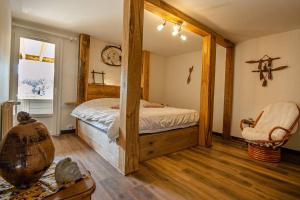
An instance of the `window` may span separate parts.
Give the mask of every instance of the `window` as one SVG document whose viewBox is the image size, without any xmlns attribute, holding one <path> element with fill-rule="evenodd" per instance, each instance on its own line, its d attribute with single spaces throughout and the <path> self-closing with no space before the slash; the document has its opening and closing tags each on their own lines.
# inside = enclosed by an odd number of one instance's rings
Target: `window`
<svg viewBox="0 0 300 200">
<path fill-rule="evenodd" d="M 45 42 L 21 37 L 20 40 L 19 63 L 18 68 L 18 92 L 17 96 L 21 104 L 18 108 L 18 111 L 25 111 L 31 114 L 53 114 L 54 81 L 55 59 L 55 44 Z"/>
</svg>

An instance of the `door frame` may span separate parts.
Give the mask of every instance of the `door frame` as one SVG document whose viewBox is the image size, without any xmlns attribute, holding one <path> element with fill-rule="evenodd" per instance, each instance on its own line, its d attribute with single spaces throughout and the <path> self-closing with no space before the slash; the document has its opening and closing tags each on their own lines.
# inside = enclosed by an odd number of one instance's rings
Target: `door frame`
<svg viewBox="0 0 300 200">
<path fill-rule="evenodd" d="M 10 99 L 17 100 L 16 93 L 17 95 L 18 81 L 18 69 L 19 57 L 20 37 L 36 40 L 42 41 L 55 44 L 55 59 L 54 88 L 53 109 L 53 115 L 51 115 L 54 119 L 55 126 L 54 131 L 51 135 L 60 135 L 61 108 L 62 84 L 62 61 L 63 41 L 62 39 L 43 32 L 42 32 L 28 28 L 20 27 L 17 25 L 13 25 L 12 28 L 11 59 L 10 82 L 11 87 L 9 92 L 10 94 Z M 44 115 L 33 115 L 33 117 L 42 118 L 49 118 L 51 116 L 46 114 Z"/>
</svg>

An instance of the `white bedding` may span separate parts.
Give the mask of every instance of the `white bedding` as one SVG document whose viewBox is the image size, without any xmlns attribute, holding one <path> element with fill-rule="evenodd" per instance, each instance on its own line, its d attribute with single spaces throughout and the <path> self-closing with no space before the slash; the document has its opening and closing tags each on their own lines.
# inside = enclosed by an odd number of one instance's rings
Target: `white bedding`
<svg viewBox="0 0 300 200">
<path fill-rule="evenodd" d="M 166 131 L 180 128 L 184 128 L 192 126 L 197 124 L 199 119 L 198 111 L 193 110 L 176 108 L 167 106 L 162 108 L 144 108 L 143 105 L 150 103 L 141 99 L 140 107 L 139 134 L 148 133 L 152 133 Z M 88 123 L 89 123 L 107 133 L 107 135 L 110 139 L 114 139 L 118 138 L 119 134 L 119 109 L 113 109 L 110 107 L 114 106 L 119 105 L 119 98 L 103 98 L 101 99 L 97 99 L 85 102 L 77 107 L 72 111 L 72 115 Z"/>
</svg>

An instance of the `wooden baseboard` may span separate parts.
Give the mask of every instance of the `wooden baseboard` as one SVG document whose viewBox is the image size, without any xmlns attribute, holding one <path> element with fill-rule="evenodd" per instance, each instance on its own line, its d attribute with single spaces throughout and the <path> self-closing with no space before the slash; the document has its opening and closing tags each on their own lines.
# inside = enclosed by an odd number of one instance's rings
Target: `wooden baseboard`
<svg viewBox="0 0 300 200">
<path fill-rule="evenodd" d="M 298 151 L 286 148 L 287 147 L 282 147 L 281 150 L 282 160 L 285 161 L 296 164 L 300 165 L 300 151 Z M 246 150 L 247 146 L 245 140 L 242 138 L 237 137 L 235 136 L 231 136 L 231 141 L 236 142 L 242 144 L 240 145 L 245 147 Z M 223 137 L 223 133 L 213 132 L 213 135 L 219 137 Z"/>
<path fill-rule="evenodd" d="M 283 147 L 281 150 L 282 156 L 282 160 L 290 162 L 296 164 L 300 165 L 300 151 L 290 149 Z"/>
<path fill-rule="evenodd" d="M 60 133 L 61 134 L 65 134 L 74 133 L 77 131 L 74 129 L 69 129 L 65 130 L 61 130 Z"/>
</svg>

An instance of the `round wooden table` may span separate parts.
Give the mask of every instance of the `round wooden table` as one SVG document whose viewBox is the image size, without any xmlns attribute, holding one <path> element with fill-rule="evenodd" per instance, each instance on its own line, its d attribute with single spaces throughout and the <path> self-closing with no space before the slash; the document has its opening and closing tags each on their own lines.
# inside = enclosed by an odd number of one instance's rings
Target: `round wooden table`
<svg viewBox="0 0 300 200">
<path fill-rule="evenodd" d="M 91 198 L 92 193 L 95 191 L 96 185 L 89 172 L 89 175 L 85 178 L 67 188 L 64 189 L 46 198 L 46 200 L 90 200 Z"/>
</svg>

